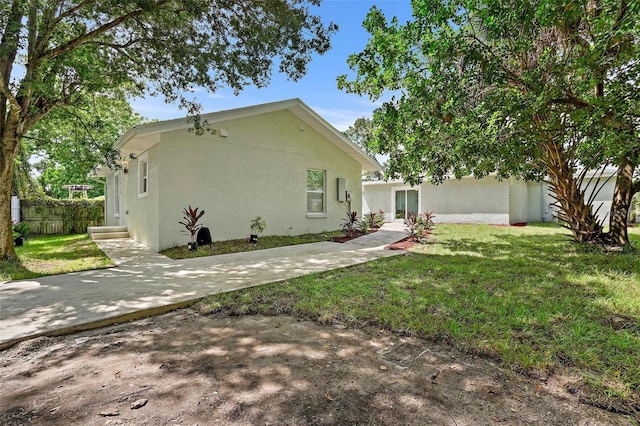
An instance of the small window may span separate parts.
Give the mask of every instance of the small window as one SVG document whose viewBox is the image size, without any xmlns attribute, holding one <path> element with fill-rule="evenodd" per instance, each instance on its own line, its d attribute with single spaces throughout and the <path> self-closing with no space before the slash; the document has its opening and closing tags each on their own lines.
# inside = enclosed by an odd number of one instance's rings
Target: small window
<svg viewBox="0 0 640 426">
<path fill-rule="evenodd" d="M 120 213 L 120 178 L 119 173 L 115 173 L 114 176 L 114 191 L 113 189 L 114 197 L 114 217 L 119 217 Z"/>
<path fill-rule="evenodd" d="M 139 197 L 144 197 L 148 195 L 148 187 L 149 183 L 148 178 L 148 157 L 146 155 L 138 157 L 139 181 L 138 183 L 139 187 Z"/>
<path fill-rule="evenodd" d="M 323 170 L 307 170 L 307 213 L 325 213 L 325 192 L 326 172 Z"/>
</svg>

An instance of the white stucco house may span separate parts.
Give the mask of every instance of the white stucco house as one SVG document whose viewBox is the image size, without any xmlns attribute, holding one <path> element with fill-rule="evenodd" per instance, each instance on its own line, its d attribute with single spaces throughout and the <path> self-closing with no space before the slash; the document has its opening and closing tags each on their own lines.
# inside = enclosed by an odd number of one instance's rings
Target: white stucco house
<svg viewBox="0 0 640 426">
<path fill-rule="evenodd" d="M 201 115 L 213 131 L 199 136 L 189 130 L 191 126 L 185 118 L 141 125 L 127 131 L 114 145 L 123 153 L 122 169 L 116 170 L 102 170 L 101 175 L 106 178 L 105 199 L 105 220 L 107 226 L 125 226 L 133 239 L 155 250 L 186 244 L 190 238 L 181 232 L 182 210 L 188 205 L 206 210 L 201 223 L 210 228 L 214 241 L 249 237 L 249 220 L 260 215 L 267 223 L 266 235 L 294 235 L 339 229 L 347 210 L 362 211 L 362 172 L 380 170 L 379 162 L 366 154 L 299 99 L 282 101 Z"/>
<path fill-rule="evenodd" d="M 435 223 L 480 223 L 502 225 L 530 222 L 553 221 L 555 209 L 553 199 L 549 194 L 548 184 L 541 182 L 526 182 L 513 178 L 500 181 L 491 176 L 480 179 L 469 176 L 460 179 L 448 179 L 438 186 L 426 181 L 420 185 L 412 187 L 400 181 L 363 181 L 363 212 L 377 211 L 381 209 L 385 211 L 385 221 L 403 221 L 407 214 L 431 211 L 435 214 Z M 595 197 L 593 204 L 599 219 L 607 221 L 611 205 L 612 196 L 615 184 L 615 168 L 608 168 L 604 174 L 589 173 L 583 184 L 588 196 L 595 185 L 602 188 Z"/>
</svg>

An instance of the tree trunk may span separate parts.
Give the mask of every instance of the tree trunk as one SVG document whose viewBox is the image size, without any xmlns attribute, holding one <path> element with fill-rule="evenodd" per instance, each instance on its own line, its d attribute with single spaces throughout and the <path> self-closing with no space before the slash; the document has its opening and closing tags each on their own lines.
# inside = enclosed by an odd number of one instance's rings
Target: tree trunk
<svg viewBox="0 0 640 426">
<path fill-rule="evenodd" d="M 20 149 L 20 142 L 23 133 L 18 130 L 24 128 L 24 123 L 20 121 L 20 116 L 12 110 L 4 117 L 0 117 L 4 122 L 0 123 L 0 261 L 17 261 L 18 257 L 13 246 L 13 225 L 11 222 L 11 191 L 13 183 L 13 172 Z"/>
<path fill-rule="evenodd" d="M 565 227 L 571 231 L 576 242 L 585 243 L 604 243 L 604 234 L 602 226 L 593 213 L 592 206 L 585 203 L 584 191 L 580 187 L 579 181 L 574 175 L 574 170 L 564 156 L 560 146 L 552 142 L 545 145 L 547 153 L 547 166 L 551 190 L 559 208 L 557 218 L 565 223 Z"/>
<path fill-rule="evenodd" d="M 634 167 L 631 161 L 625 157 L 621 162 L 618 168 L 610 213 L 609 224 L 609 237 L 612 243 L 617 244 L 624 245 L 629 243 L 627 231 L 627 221 L 629 210 L 634 193 L 633 175 Z"/>
<path fill-rule="evenodd" d="M 19 139 L 15 137 L 3 137 L 0 143 L 0 261 L 17 261 L 17 256 L 14 248 L 12 223 L 11 218 L 11 205 L 12 187 L 14 167 L 19 145 Z"/>
</svg>

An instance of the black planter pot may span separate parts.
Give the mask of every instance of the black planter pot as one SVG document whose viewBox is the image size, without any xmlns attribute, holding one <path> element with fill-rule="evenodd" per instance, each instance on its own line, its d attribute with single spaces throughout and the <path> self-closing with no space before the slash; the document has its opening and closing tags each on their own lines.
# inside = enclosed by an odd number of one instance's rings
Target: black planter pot
<svg viewBox="0 0 640 426">
<path fill-rule="evenodd" d="M 197 242 L 190 242 L 189 241 L 188 246 L 189 251 L 197 251 Z"/>
<path fill-rule="evenodd" d="M 24 237 L 23 236 L 19 236 L 14 239 L 14 246 L 23 246 L 24 241 Z"/>
<path fill-rule="evenodd" d="M 250 237 L 249 242 L 255 244 L 257 243 L 258 239 L 258 235 L 256 234 L 251 234 Z"/>
</svg>

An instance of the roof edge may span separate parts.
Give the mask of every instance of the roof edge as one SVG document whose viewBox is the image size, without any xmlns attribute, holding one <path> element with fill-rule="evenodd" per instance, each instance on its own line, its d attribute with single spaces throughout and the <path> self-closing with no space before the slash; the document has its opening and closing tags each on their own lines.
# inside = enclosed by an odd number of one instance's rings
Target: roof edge
<svg viewBox="0 0 640 426">
<path fill-rule="evenodd" d="M 300 114 L 296 114 L 295 109 L 299 108 L 323 126 L 334 139 L 333 144 L 342 144 L 347 148 L 342 150 L 361 164 L 363 171 L 380 171 L 382 167 L 377 160 L 366 153 L 358 146 L 348 139 L 338 130 L 299 98 L 292 98 L 284 100 L 213 112 L 200 115 L 202 121 L 207 121 L 211 124 L 283 110 L 289 110 L 300 119 L 305 120 Z M 126 131 L 115 143 L 113 147 L 119 150 L 126 150 L 127 143 L 135 137 L 149 136 L 157 134 L 189 128 L 192 124 L 188 117 L 180 118 L 143 124 L 134 127 Z"/>
</svg>

